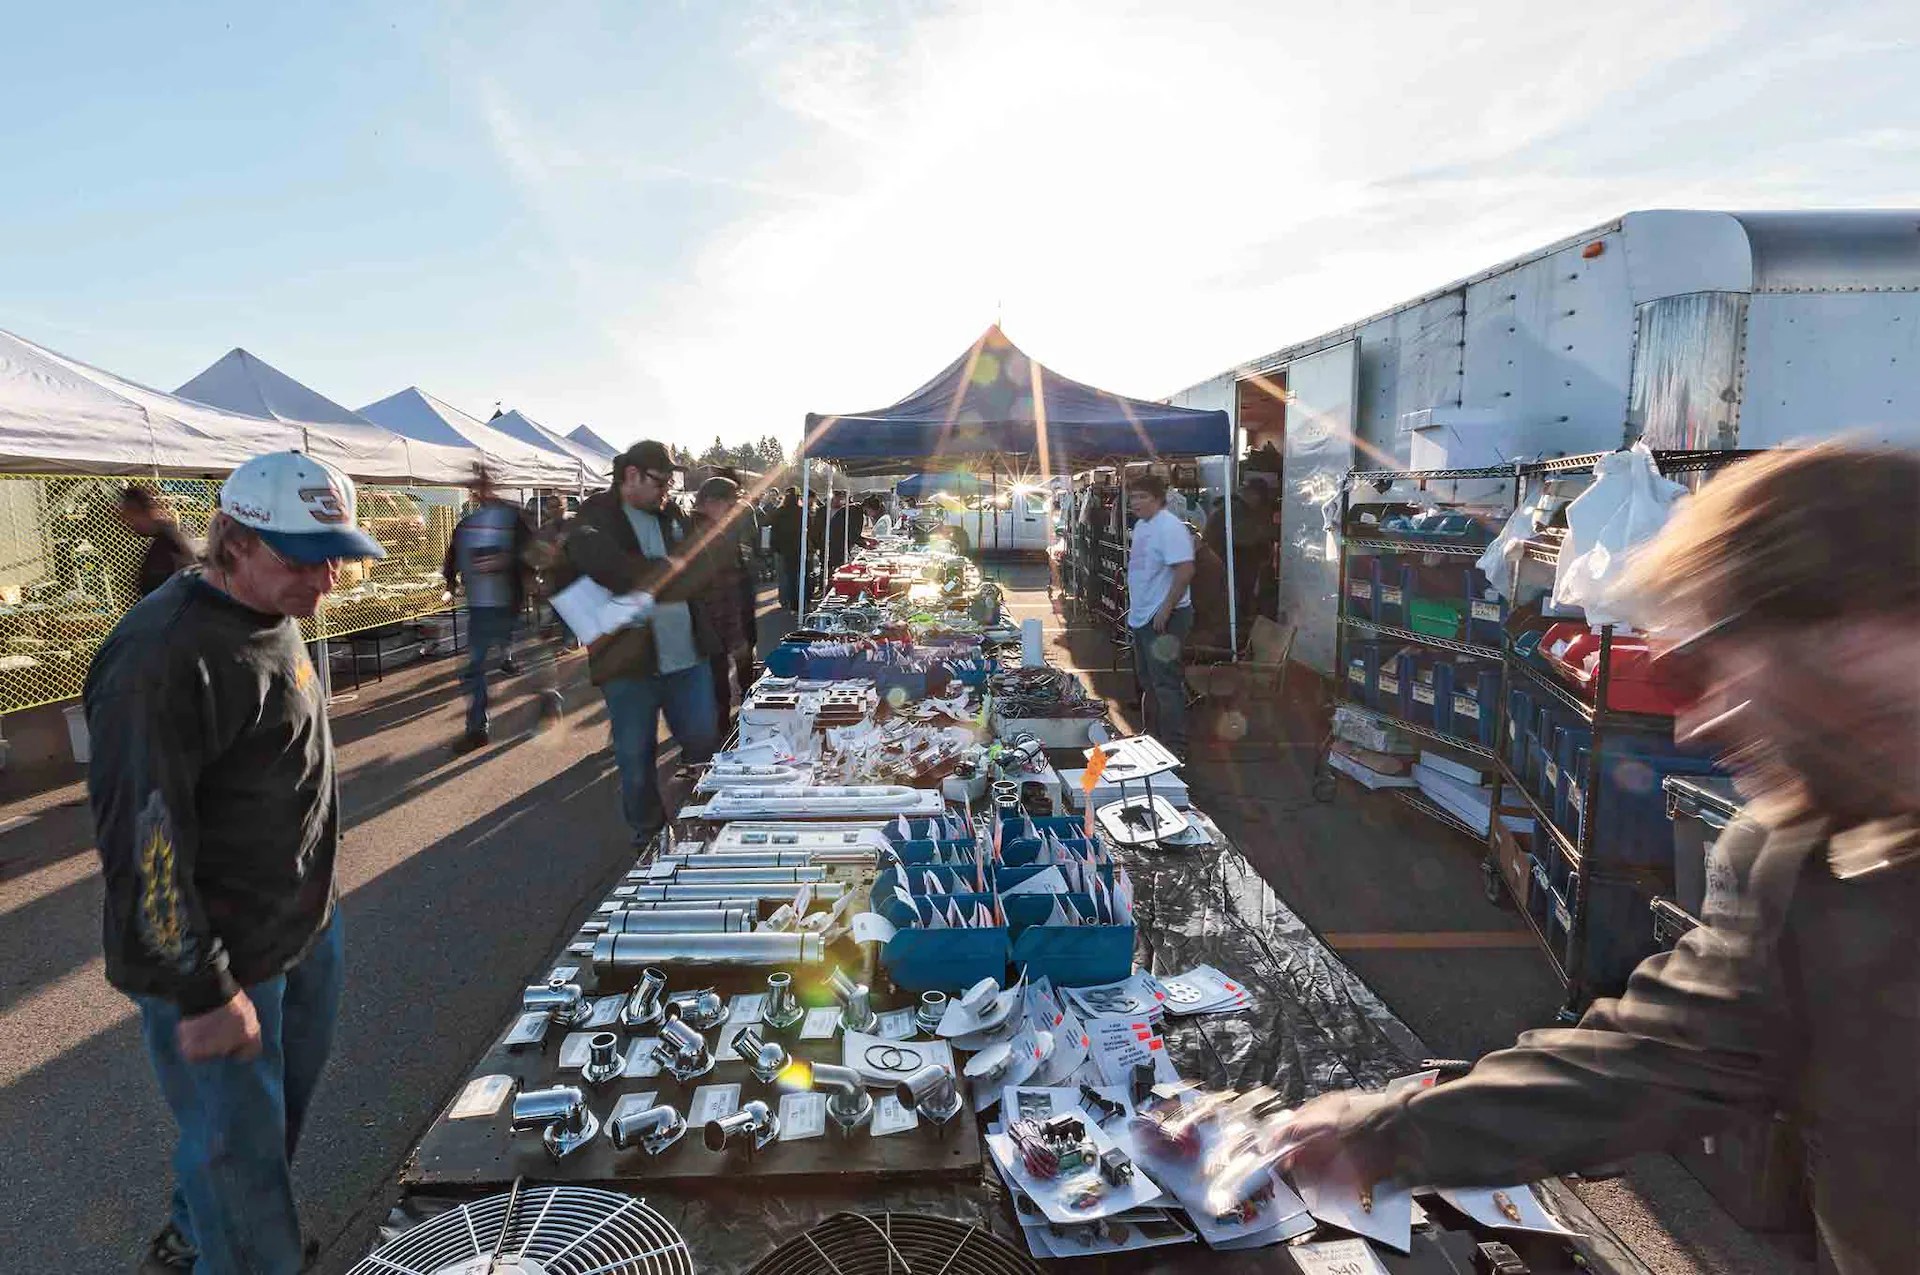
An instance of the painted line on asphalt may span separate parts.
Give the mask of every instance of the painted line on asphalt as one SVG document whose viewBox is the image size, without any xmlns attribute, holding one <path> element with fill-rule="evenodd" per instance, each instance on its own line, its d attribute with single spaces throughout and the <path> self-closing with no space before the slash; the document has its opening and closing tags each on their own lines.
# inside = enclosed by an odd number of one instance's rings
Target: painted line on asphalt
<svg viewBox="0 0 1920 1275">
<path fill-rule="evenodd" d="M 32 824 L 38 819 L 38 815 L 20 815 L 0 820 L 0 836 Z"/>
</svg>

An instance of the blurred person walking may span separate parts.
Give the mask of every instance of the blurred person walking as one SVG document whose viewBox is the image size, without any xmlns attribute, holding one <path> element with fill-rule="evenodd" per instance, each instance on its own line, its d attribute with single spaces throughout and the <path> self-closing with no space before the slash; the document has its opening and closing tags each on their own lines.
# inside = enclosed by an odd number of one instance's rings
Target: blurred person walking
<svg viewBox="0 0 1920 1275">
<path fill-rule="evenodd" d="M 754 678 L 754 620 L 751 585 L 746 549 L 741 545 L 730 556 L 716 550 L 714 569 L 709 573 L 701 596 L 718 644 L 709 661 L 717 707 L 716 738 L 722 740 L 730 736 L 733 711 L 733 684 L 737 679 L 742 702 Z M 690 525 L 696 542 L 710 536 L 723 542 L 733 536 L 744 507 L 737 484 L 724 477 L 712 477 L 703 482 L 695 495 L 695 511 Z"/>
<path fill-rule="evenodd" d="M 1673 949 L 1642 962 L 1620 998 L 1595 1001 L 1575 1028 L 1527 1032 L 1514 1047 L 1484 1057 L 1465 1078 L 1408 1096 L 1331 1094 L 1303 1108 L 1288 1131 L 1293 1165 L 1366 1183 L 1387 1179 L 1438 1186 L 1528 1181 L 1659 1149 L 1782 1109 L 1797 1113 L 1806 1141 L 1824 1268 L 1846 1275 L 1909 1275 L 1920 1268 L 1920 1215 L 1909 1186 L 1920 1172 L 1920 641 L 1920 456 L 1823 446 L 1742 461 L 1708 484 L 1630 564 L 1627 595 L 1641 609 L 1667 690 L 1686 706 L 1675 718 L 1676 741 L 1717 751 L 1750 803 L 1712 848 L 1737 885 Z"/>
<path fill-rule="evenodd" d="M 1128 617 L 1135 671 L 1142 698 L 1144 728 L 1178 757 L 1186 758 L 1187 742 L 1183 646 L 1193 627 L 1191 585 L 1195 570 L 1192 532 L 1167 506 L 1167 487 L 1163 478 L 1149 472 L 1129 482 L 1128 508 L 1136 520 L 1132 530 L 1127 565 Z"/>
<path fill-rule="evenodd" d="M 145 1046 L 178 1129 L 170 1220 L 151 1244 L 142 1269 L 220 1275 L 294 1275 L 306 1260 L 289 1169 L 335 1026 L 342 979 L 342 939 L 335 911 L 335 863 L 340 837 L 337 776 L 324 692 L 296 622 L 313 614 L 343 560 L 384 557 L 381 547 L 355 525 L 355 486 L 341 471 L 296 451 L 250 459 L 226 480 L 209 533 L 206 565 L 177 573 L 127 613 L 95 654 L 82 696 L 93 746 L 88 785 L 106 889 L 103 928 L 107 979 L 137 1004 Z"/>
<path fill-rule="evenodd" d="M 806 564 L 801 545 L 802 508 L 799 488 L 789 485 L 782 503 L 772 517 L 772 547 L 777 559 L 779 604 L 787 611 L 797 610 L 800 578 Z"/>
<path fill-rule="evenodd" d="M 646 620 L 603 636 L 589 647 L 589 671 L 605 698 L 620 781 L 623 812 L 637 846 L 645 846 L 666 822 L 656 771 L 657 733 L 663 713 L 686 765 L 705 764 L 716 747 L 715 693 L 709 660 L 722 650 L 703 597 L 709 579 L 739 548 L 731 535 L 694 535 L 669 495 L 675 466 L 664 444 L 646 439 L 621 454 L 613 464 L 614 485 L 584 501 L 565 543 L 569 566 L 616 594 L 646 593 L 655 603 Z"/>
<path fill-rule="evenodd" d="M 483 471 L 470 486 L 474 505 L 455 527 L 442 565 L 448 592 L 464 587 L 469 625 L 469 655 L 462 674 L 468 701 L 465 732 L 456 746 L 462 752 L 484 747 L 491 738 L 486 667 L 496 650 L 510 657 L 514 631 L 526 601 L 525 561 L 533 536 L 519 508 L 500 497 L 489 476 Z"/>
<path fill-rule="evenodd" d="M 121 489 L 116 513 L 119 520 L 129 531 L 149 540 L 133 579 L 133 602 L 150 595 L 175 574 L 197 561 L 197 554 L 183 533 L 163 497 L 151 486 L 135 483 Z"/>
</svg>

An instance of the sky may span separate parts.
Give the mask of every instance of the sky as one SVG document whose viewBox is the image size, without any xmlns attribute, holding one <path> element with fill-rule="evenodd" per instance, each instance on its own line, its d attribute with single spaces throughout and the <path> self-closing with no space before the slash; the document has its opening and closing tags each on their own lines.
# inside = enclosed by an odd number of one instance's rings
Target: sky
<svg viewBox="0 0 1920 1275">
<path fill-rule="evenodd" d="M 1476 0 L 1471 4 L 1254 0 L 953 0 L 949 3 L 357 3 L 299 6 L 121 0 L 10 11 L 0 60 L 0 327 L 141 382 L 172 389 L 236 345 L 354 408 L 412 383 L 483 417 L 499 402 L 563 432 L 585 422 L 611 441 L 798 438 L 806 411 L 850 412 L 891 403 L 933 375 L 993 322 L 1058 372 L 1149 399 L 1639 207 L 1920 206 L 1920 6 L 1906 0 L 1795 4 L 1758 0 Z"/>
</svg>

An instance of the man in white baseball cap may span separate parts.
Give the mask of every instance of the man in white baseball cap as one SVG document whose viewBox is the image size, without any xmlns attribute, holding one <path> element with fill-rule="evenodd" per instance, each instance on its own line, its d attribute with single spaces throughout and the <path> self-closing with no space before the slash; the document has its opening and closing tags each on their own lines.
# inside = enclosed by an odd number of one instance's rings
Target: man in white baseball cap
<svg viewBox="0 0 1920 1275">
<path fill-rule="evenodd" d="M 106 884 L 103 927 L 107 978 L 138 1006 L 146 1048 L 179 1129 L 171 1219 L 149 1248 L 143 1270 L 191 1270 L 204 1275 L 295 1275 L 305 1259 L 289 1163 L 330 1045 L 342 983 L 341 934 L 335 915 L 334 867 L 340 833 L 335 765 L 324 694 L 297 624 L 332 586 L 341 560 L 384 556 L 380 545 L 355 526 L 355 489 L 345 473 L 299 452 L 255 457 L 227 479 L 209 532 L 204 566 L 184 569 L 130 609 L 93 658 L 83 696 L 93 746 L 88 783 Z"/>
</svg>

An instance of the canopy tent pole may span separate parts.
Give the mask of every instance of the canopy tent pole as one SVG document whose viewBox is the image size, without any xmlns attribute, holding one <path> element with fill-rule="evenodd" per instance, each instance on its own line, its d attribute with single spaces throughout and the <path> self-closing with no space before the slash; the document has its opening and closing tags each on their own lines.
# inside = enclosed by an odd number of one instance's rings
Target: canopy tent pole
<svg viewBox="0 0 1920 1275">
<path fill-rule="evenodd" d="M 802 507 L 798 564 L 799 576 L 797 622 L 803 624 L 807 606 L 807 583 L 809 572 L 810 465 L 806 456 L 804 436 L 799 454 L 799 462 L 802 472 Z"/>
<path fill-rule="evenodd" d="M 1232 662 L 1238 663 L 1239 650 L 1237 614 L 1236 558 L 1234 519 L 1234 500 L 1238 490 L 1237 477 L 1238 428 L 1236 410 L 1229 413 L 1229 447 L 1226 470 L 1225 515 L 1226 582 L 1229 617 L 1229 644 Z"/>
</svg>

